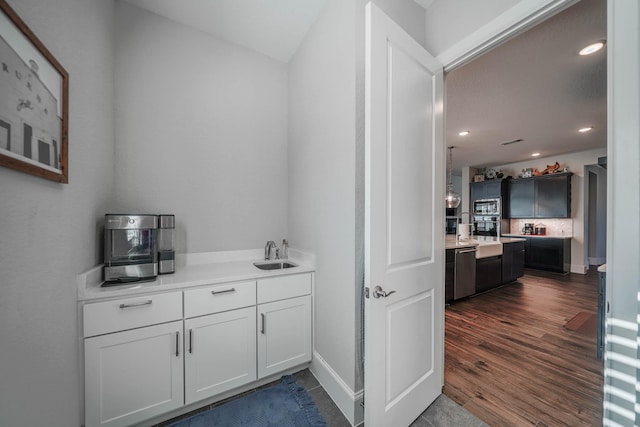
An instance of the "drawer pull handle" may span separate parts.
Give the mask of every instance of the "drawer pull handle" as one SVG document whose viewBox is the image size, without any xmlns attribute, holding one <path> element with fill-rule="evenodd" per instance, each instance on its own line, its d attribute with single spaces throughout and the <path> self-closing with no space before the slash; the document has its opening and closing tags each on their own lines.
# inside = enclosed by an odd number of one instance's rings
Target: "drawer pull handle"
<svg viewBox="0 0 640 427">
<path fill-rule="evenodd" d="M 175 352 L 176 357 L 179 357 L 180 354 L 179 347 L 180 349 L 179 344 L 180 333 L 178 330 L 176 333 L 176 354 Z"/>
<path fill-rule="evenodd" d="M 192 354 L 193 352 L 193 329 L 189 329 L 189 353 Z"/>
<path fill-rule="evenodd" d="M 229 289 L 218 291 L 211 291 L 211 294 L 214 295 L 226 293 L 233 292 L 235 292 L 235 288 L 231 288 Z"/>
<path fill-rule="evenodd" d="M 119 308 L 122 309 L 147 305 L 151 305 L 152 304 L 152 300 L 148 300 L 146 301 L 138 302 L 134 303 L 124 304 L 120 304 Z"/>
<path fill-rule="evenodd" d="M 261 313 L 261 333 L 264 334 L 265 334 L 266 330 L 266 318 L 264 313 Z"/>
</svg>

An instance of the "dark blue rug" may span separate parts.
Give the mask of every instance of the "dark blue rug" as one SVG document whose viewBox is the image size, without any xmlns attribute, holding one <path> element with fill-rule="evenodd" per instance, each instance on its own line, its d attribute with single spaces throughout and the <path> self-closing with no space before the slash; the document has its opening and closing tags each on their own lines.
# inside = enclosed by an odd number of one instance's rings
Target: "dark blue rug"
<svg viewBox="0 0 640 427">
<path fill-rule="evenodd" d="M 200 413 L 172 424 L 168 427 L 312 427 L 326 427 L 327 425 L 313 401 L 304 388 L 296 383 L 294 376 L 283 376 L 279 384 L 255 392 L 222 405 Z"/>
</svg>

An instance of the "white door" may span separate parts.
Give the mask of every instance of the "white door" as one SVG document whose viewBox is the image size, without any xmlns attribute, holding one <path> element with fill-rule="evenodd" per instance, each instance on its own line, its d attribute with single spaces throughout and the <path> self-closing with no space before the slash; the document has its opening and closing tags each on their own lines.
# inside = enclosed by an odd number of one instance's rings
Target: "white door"
<svg viewBox="0 0 640 427">
<path fill-rule="evenodd" d="M 256 380 L 256 307 L 249 307 L 185 320 L 185 403 L 189 404 L 251 382 Z"/>
<path fill-rule="evenodd" d="M 389 426 L 408 426 L 442 391 L 444 349 L 443 336 L 444 232 L 442 227 L 444 211 L 443 75 L 443 67 L 395 23 L 370 2 L 367 7 L 366 98 L 365 285 L 370 293 L 365 305 L 365 423 L 366 427 Z"/>
<path fill-rule="evenodd" d="M 310 361 L 312 357 L 311 322 L 311 296 L 303 296 L 259 305 L 257 321 L 258 335 L 258 378 L 262 378 Z"/>
<path fill-rule="evenodd" d="M 89 338 L 85 340 L 85 422 L 87 427 L 102 426 L 128 426 L 152 417 L 183 406 L 183 383 L 182 320 L 169 323 L 141 328 Z"/>
</svg>

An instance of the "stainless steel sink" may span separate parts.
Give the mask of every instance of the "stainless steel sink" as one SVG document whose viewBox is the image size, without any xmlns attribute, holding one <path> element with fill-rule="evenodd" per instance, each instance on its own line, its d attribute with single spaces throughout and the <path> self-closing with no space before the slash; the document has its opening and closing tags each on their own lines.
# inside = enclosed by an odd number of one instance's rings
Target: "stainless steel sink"
<svg viewBox="0 0 640 427">
<path fill-rule="evenodd" d="M 279 261 L 277 262 L 258 262 L 254 263 L 254 266 L 262 270 L 274 270 L 290 268 L 299 266 L 291 262 L 283 261 Z"/>
</svg>

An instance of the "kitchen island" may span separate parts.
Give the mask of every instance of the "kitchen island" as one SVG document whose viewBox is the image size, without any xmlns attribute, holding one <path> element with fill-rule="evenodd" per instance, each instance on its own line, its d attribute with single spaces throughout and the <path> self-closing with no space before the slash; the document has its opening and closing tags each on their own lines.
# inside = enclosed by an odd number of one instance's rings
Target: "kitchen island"
<svg viewBox="0 0 640 427">
<path fill-rule="evenodd" d="M 445 285 L 445 301 L 448 302 L 491 289 L 515 281 L 524 274 L 525 239 L 518 237 L 503 237 L 477 236 L 472 239 L 460 240 L 452 236 L 446 238 L 445 243 L 446 254 Z M 475 262 L 470 266 L 475 268 L 471 271 L 468 260 L 470 250 L 475 250 Z M 463 254 L 467 256 L 464 269 L 459 268 Z M 471 276 L 473 281 L 472 285 L 468 286 L 468 281 Z M 466 290 L 461 291 L 461 286 L 465 286 Z"/>
</svg>

